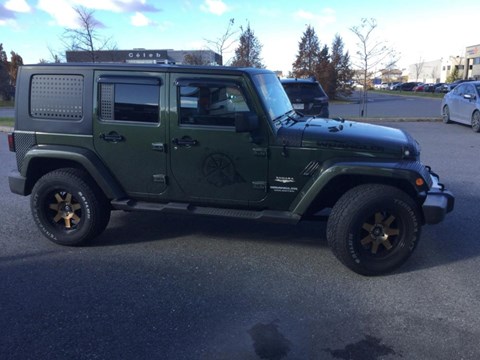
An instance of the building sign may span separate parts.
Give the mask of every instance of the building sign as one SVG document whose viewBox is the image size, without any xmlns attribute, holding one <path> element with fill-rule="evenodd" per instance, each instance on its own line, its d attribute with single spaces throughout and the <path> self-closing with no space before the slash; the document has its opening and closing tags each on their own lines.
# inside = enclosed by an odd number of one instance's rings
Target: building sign
<svg viewBox="0 0 480 360">
<path fill-rule="evenodd" d="M 470 47 L 466 49 L 466 53 L 467 57 L 473 57 L 480 56 L 480 45 L 472 47 Z"/>
<path fill-rule="evenodd" d="M 167 55 L 166 51 L 159 51 L 151 50 L 153 51 L 144 50 L 141 50 L 137 51 L 129 51 L 127 54 L 127 59 L 131 60 L 138 59 L 138 60 L 143 59 L 157 60 L 166 59 Z"/>
</svg>

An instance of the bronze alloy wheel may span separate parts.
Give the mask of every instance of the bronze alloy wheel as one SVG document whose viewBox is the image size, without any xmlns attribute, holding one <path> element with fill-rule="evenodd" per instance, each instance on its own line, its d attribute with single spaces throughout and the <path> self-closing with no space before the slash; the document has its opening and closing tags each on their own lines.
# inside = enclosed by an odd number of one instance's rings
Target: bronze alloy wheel
<svg viewBox="0 0 480 360">
<path fill-rule="evenodd" d="M 78 169 L 65 168 L 52 171 L 46 174 L 39 179 L 32 190 L 31 207 L 33 217 L 39 229 L 49 240 L 62 245 L 80 245 L 101 233 L 107 225 L 110 217 L 110 205 L 102 192 L 90 179 L 87 173 Z"/>
<path fill-rule="evenodd" d="M 421 223 L 418 206 L 408 194 L 397 188 L 388 185 L 376 184 L 363 184 L 349 190 L 338 200 L 331 211 L 327 226 L 327 240 L 336 257 L 349 268 L 362 275 L 379 275 L 384 274 L 395 269 L 405 262 L 414 250 L 420 237 Z"/>
</svg>

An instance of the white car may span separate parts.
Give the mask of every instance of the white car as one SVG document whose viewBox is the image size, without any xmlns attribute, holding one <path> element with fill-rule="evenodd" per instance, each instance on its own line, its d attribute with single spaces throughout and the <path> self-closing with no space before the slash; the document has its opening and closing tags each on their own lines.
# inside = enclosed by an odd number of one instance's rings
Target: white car
<svg viewBox="0 0 480 360">
<path fill-rule="evenodd" d="M 469 81 L 458 85 L 444 96 L 441 109 L 442 117 L 444 123 L 457 122 L 469 125 L 471 126 L 473 131 L 480 132 L 480 81 Z"/>
</svg>

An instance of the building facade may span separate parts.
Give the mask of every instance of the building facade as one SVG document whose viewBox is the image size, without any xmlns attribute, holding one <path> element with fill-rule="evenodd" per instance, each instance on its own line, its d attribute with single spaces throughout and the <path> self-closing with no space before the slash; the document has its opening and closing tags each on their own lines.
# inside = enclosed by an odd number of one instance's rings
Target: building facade
<svg viewBox="0 0 480 360">
<path fill-rule="evenodd" d="M 131 50 L 104 50 L 91 52 L 85 51 L 66 51 L 66 58 L 67 62 L 111 62 L 134 63 L 147 63 L 178 64 L 213 65 L 222 65 L 222 56 L 210 50 L 180 50 L 166 49 L 158 50 L 135 49 Z"/>
<path fill-rule="evenodd" d="M 467 79 L 471 79 L 480 80 L 480 44 L 478 45 L 470 46 L 466 48 L 465 61 L 466 66 L 465 77 Z"/>
</svg>

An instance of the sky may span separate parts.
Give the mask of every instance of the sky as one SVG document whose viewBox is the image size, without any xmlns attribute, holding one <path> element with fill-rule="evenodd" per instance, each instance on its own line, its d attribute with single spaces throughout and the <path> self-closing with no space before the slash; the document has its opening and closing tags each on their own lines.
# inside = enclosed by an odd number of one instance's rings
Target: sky
<svg viewBox="0 0 480 360">
<path fill-rule="evenodd" d="M 360 25 L 362 18 L 375 19 L 378 27 L 372 33 L 372 42 L 384 43 L 399 54 L 398 68 L 403 69 L 415 63 L 435 60 L 453 55 L 465 56 L 465 47 L 480 44 L 480 33 L 478 29 L 478 17 L 480 13 L 480 1 L 413 0 L 235 0 L 9 0 L 0 0 L 0 42 L 10 59 L 10 51 L 14 51 L 23 57 L 24 64 L 38 63 L 41 58 L 52 62 L 52 52 L 62 53 L 65 49 L 60 41 L 65 28 L 75 28 L 77 24 L 74 7 L 82 6 L 93 11 L 96 19 L 100 24 L 99 32 L 101 36 L 111 37 L 119 50 L 130 50 L 136 48 L 152 49 L 199 50 L 207 48 L 208 40 L 215 41 L 225 33 L 230 19 L 234 18 L 234 30 L 249 25 L 262 46 L 261 55 L 264 65 L 271 70 L 281 70 L 286 74 L 290 71 L 298 53 L 299 43 L 308 25 L 313 27 L 322 46 L 330 46 L 336 34 L 340 35 L 354 64 L 359 49 L 358 40 L 350 28 Z M 224 55 L 224 63 L 231 59 L 238 41 Z"/>
</svg>

